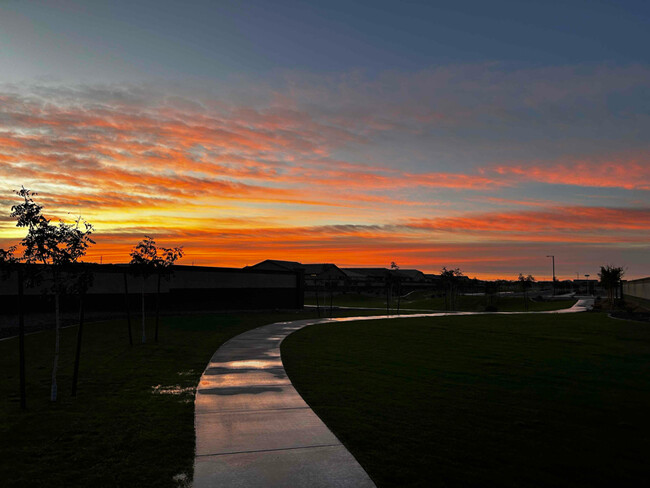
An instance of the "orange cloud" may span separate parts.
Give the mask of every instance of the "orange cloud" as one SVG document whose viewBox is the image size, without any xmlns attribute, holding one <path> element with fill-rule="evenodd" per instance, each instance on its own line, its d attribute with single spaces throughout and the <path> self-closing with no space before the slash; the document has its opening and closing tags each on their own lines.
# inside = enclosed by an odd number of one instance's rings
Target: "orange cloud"
<svg viewBox="0 0 650 488">
<path fill-rule="evenodd" d="M 162 106 L 135 107 L 102 105 L 91 109 L 80 104 L 44 103 L 14 95 L 4 97 L 3 113 L 7 122 L 0 149 L 0 175 L 15 187 L 24 184 L 40 189 L 47 202 L 58 204 L 54 211 L 68 211 L 69 207 L 99 210 L 121 208 L 140 209 L 144 216 L 152 208 L 175 208 L 231 200 L 249 203 L 369 208 L 374 205 L 422 206 L 422 202 L 390 195 L 395 189 L 427 188 L 478 189 L 493 188 L 504 184 L 496 179 L 484 176 L 435 172 L 416 174 L 411 172 L 332 160 L 329 153 L 342 142 L 362 140 L 354 132 L 322 123 L 303 112 L 273 108 L 266 111 L 243 109 L 209 115 Z"/>
<path fill-rule="evenodd" d="M 408 225 L 414 229 L 430 231 L 441 231 L 451 233 L 494 237 L 506 241 L 524 240 L 532 242 L 554 241 L 563 242 L 643 242 L 650 237 L 650 208 L 619 208 L 569 206 L 549 208 L 537 211 L 491 212 L 452 217 L 444 217 L 432 219 L 413 219 Z"/>
<path fill-rule="evenodd" d="M 540 165 L 501 165 L 491 169 L 496 173 L 507 178 L 514 178 L 520 181 L 534 181 L 552 184 L 571 185 L 589 187 L 622 188 L 628 190 L 650 190 L 650 154 L 646 153 L 639 154 L 628 154 L 616 156 L 613 160 L 605 161 L 578 161 Z"/>
</svg>

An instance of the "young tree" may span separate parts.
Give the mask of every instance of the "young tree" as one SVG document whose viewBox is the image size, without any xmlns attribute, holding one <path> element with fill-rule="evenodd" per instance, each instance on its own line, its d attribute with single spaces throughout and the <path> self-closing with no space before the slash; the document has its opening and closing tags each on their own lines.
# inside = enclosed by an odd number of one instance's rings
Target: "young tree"
<svg viewBox="0 0 650 488">
<path fill-rule="evenodd" d="M 73 373 L 72 388 L 71 396 L 76 397 L 79 372 L 83 331 L 84 321 L 84 303 L 85 295 L 93 280 L 93 275 L 85 269 L 82 269 L 80 273 L 77 276 L 73 288 L 77 293 L 79 297 L 79 321 L 77 331 L 77 342 L 75 352 L 75 357 Z"/>
<path fill-rule="evenodd" d="M 154 239 L 148 235 L 135 246 L 130 254 L 131 258 L 130 264 L 135 268 L 137 274 L 141 275 L 141 293 L 142 315 L 142 343 L 146 343 L 145 310 L 145 282 L 150 274 L 152 274 L 158 261 L 157 250 Z"/>
<path fill-rule="evenodd" d="M 154 338 L 156 342 L 158 341 L 160 306 L 160 299 L 161 277 L 164 275 L 169 280 L 170 269 L 176 261 L 182 257 L 184 253 L 183 252 L 182 247 L 168 248 L 161 247 L 162 257 L 158 264 L 157 269 L 158 274 L 157 287 L 156 315 L 155 324 L 155 334 Z"/>
<path fill-rule="evenodd" d="M 314 282 L 316 295 L 317 309 L 317 314 L 320 319 L 321 316 L 320 304 L 319 295 L 319 280 L 316 274 L 314 274 Z M 325 303 L 324 302 L 323 307 L 325 307 Z"/>
<path fill-rule="evenodd" d="M 401 295 L 401 280 L 399 274 L 399 266 L 396 262 L 391 262 L 392 280 L 396 287 L 397 293 L 397 314 L 400 315 Z"/>
<path fill-rule="evenodd" d="M 486 311 L 497 311 L 497 300 L 499 288 L 499 281 L 489 281 L 485 282 L 485 286 L 484 290 L 486 298 Z"/>
<path fill-rule="evenodd" d="M 600 278 L 600 284 L 607 290 L 610 309 L 612 309 L 617 295 L 617 290 L 622 278 L 624 274 L 624 267 L 616 267 L 612 265 L 607 265 L 605 266 L 601 266 L 600 271 L 598 274 Z"/>
<path fill-rule="evenodd" d="M 15 257 L 16 246 L 11 246 L 7 250 L 0 248 L 0 266 L 2 266 L 2 270 L 9 273 L 9 269 L 8 267 L 18 263 L 19 259 Z"/>
<path fill-rule="evenodd" d="M 20 259 L 15 256 L 16 246 L 12 246 L 7 249 L 0 249 L 0 279 L 5 280 L 12 276 L 14 271 L 17 271 L 17 284 L 18 300 L 17 305 L 18 311 L 19 333 L 19 366 L 20 388 L 20 405 L 23 410 L 27 408 L 26 399 L 26 382 L 25 359 L 25 335 L 24 318 L 23 295 L 24 280 L 23 279 L 23 270 L 20 264 Z"/>
<path fill-rule="evenodd" d="M 535 278 L 530 274 L 526 276 L 520 273 L 518 277 L 518 280 L 522 288 L 525 308 L 525 312 L 529 310 L 528 294 L 528 290 L 533 286 L 531 285 L 535 282 Z"/>
<path fill-rule="evenodd" d="M 56 225 L 42 214 L 42 205 L 36 203 L 33 199 L 37 194 L 23 187 L 15 193 L 24 200 L 21 204 L 13 206 L 11 216 L 17 219 L 17 227 L 27 228 L 27 236 L 20 242 L 24 249 L 23 258 L 25 262 L 31 264 L 38 263 L 43 265 L 51 271 L 55 301 L 55 349 L 52 373 L 51 401 L 57 401 L 57 387 L 56 378 L 58 367 L 60 344 L 60 294 L 65 291 L 65 284 L 61 278 L 62 271 L 65 267 L 78 262 L 85 254 L 89 246 L 94 243 L 91 237 L 93 230 L 92 225 L 84 221 L 80 217 L 72 224 L 67 224 L 61 221 Z"/>
<path fill-rule="evenodd" d="M 142 300 L 142 343 L 146 343 L 145 310 L 145 282 L 150 275 L 154 274 L 158 274 L 156 324 L 155 338 L 157 341 L 158 335 L 158 328 L 160 285 L 161 277 L 177 260 L 183 256 L 183 252 L 182 247 L 171 248 L 157 247 L 153 237 L 145 235 L 143 239 L 133 248 L 130 254 L 131 258 L 130 264 L 135 267 L 137 273 L 141 276 L 142 280 L 141 294 Z"/>
<path fill-rule="evenodd" d="M 128 282 L 127 272 L 126 271 L 123 273 L 124 291 L 124 300 L 128 331 L 129 345 L 131 346 L 133 345 L 132 332 L 131 320 L 129 299 Z"/>
<path fill-rule="evenodd" d="M 390 316 L 390 308 L 392 297 L 392 289 L 393 285 L 392 274 L 390 270 L 386 270 L 384 277 L 385 282 L 386 300 L 386 314 Z"/>
<path fill-rule="evenodd" d="M 443 267 L 441 271 L 441 279 L 445 289 L 445 304 L 446 310 L 454 310 L 457 306 L 458 284 L 459 280 L 463 275 L 459 268 L 449 269 Z"/>
</svg>

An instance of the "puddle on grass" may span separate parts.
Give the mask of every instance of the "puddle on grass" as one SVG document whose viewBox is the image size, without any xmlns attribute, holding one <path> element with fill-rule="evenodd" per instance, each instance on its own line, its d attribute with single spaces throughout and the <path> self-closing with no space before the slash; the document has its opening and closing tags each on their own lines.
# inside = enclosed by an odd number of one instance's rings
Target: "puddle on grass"
<svg viewBox="0 0 650 488">
<path fill-rule="evenodd" d="M 196 386 L 187 386 L 175 385 L 167 386 L 157 385 L 151 387 L 151 392 L 155 395 L 184 395 L 188 394 L 191 395 L 191 398 L 184 398 L 179 402 L 184 403 L 190 403 L 194 401 L 194 395 L 196 390 Z"/>
<path fill-rule="evenodd" d="M 187 488 L 191 487 L 191 482 L 188 475 L 185 473 L 181 473 L 174 476 L 173 475 L 173 480 L 175 483 L 177 488 Z"/>
</svg>

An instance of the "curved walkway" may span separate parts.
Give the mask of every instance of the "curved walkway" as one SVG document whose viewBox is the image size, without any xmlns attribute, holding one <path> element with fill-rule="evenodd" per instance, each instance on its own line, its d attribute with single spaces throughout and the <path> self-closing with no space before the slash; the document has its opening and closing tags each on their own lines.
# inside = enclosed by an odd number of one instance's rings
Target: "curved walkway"
<svg viewBox="0 0 650 488">
<path fill-rule="evenodd" d="M 481 312 L 460 312 L 456 313 L 427 313 L 421 314 L 313 319 L 274 323 L 251 330 L 235 337 L 225 343 L 216 351 L 201 378 L 196 392 L 195 409 L 196 448 L 193 486 L 197 488 L 210 487 L 374 487 L 372 480 L 349 452 L 309 407 L 293 387 L 285 372 L 280 355 L 280 344 L 289 334 L 306 326 L 319 323 L 458 315 L 477 315 Z M 593 302 L 588 299 L 579 301 L 572 308 L 558 311 L 528 313 L 563 313 L 586 311 Z M 522 312 L 496 312 L 493 314 L 518 314 Z"/>
</svg>

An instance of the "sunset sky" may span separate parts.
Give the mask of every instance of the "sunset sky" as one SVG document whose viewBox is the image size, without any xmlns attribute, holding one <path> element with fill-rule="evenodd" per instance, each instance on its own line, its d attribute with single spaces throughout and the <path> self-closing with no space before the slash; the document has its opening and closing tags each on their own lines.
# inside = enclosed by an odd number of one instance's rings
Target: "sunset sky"
<svg viewBox="0 0 650 488">
<path fill-rule="evenodd" d="M 21 185 L 38 192 L 48 215 L 70 221 L 80 214 L 95 226 L 96 243 L 86 260 L 126 263 L 130 249 L 147 233 L 164 246 L 185 246 L 184 264 L 242 267 L 270 258 L 305 262 L 332 262 L 344 267 L 399 265 L 437 274 L 442 266 L 458 267 L 471 278 L 512 278 L 522 273 L 550 280 L 552 253 L 559 279 L 596 275 L 601 264 L 626 266 L 626 279 L 650 276 L 650 3 L 641 1 L 495 1 L 415 2 L 351 1 L 303 2 L 281 1 L 0 1 L 0 248 L 15 244 L 26 234 L 8 215 Z"/>
</svg>

